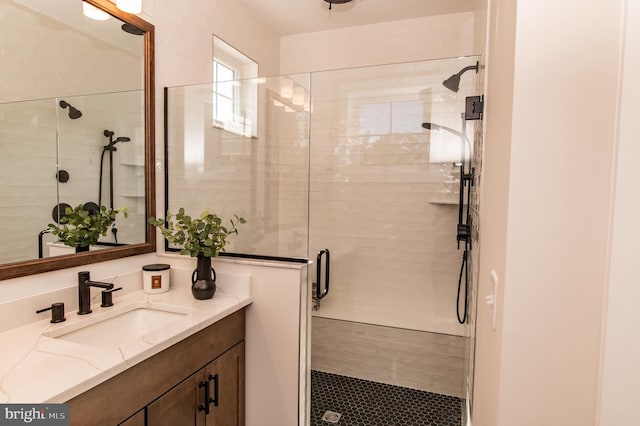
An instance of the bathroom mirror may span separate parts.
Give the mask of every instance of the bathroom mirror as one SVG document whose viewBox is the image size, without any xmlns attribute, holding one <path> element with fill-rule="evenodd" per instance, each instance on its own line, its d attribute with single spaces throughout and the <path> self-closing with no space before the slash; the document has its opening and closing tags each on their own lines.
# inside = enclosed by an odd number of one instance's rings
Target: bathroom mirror
<svg viewBox="0 0 640 426">
<path fill-rule="evenodd" d="M 153 62 L 154 26 L 138 17 L 121 11 L 109 0 L 0 0 L 0 101 L 0 219 L 0 246 L 5 250 L 0 255 L 0 280 L 103 261 L 155 251 L 155 232 L 145 219 L 155 215 L 154 132 L 154 67 Z M 57 238 L 46 231 L 56 214 L 65 204 L 73 207 L 99 205 L 127 210 L 127 219 L 121 214 L 95 247 L 99 249 L 81 253 L 59 254 L 51 247 Z M 102 20 L 88 18 L 90 14 Z"/>
</svg>

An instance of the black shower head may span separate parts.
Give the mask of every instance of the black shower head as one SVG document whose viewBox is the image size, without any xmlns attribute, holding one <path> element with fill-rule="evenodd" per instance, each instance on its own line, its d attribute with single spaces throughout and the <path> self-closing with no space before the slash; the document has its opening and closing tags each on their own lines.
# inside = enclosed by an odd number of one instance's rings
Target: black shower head
<svg viewBox="0 0 640 426">
<path fill-rule="evenodd" d="M 82 117 L 82 112 L 74 107 L 70 104 L 64 100 L 60 100 L 59 102 L 59 106 L 64 109 L 69 109 L 69 113 L 68 114 L 70 119 L 77 119 L 81 117 Z"/>
<path fill-rule="evenodd" d="M 126 23 L 121 26 L 122 30 L 130 34 L 140 36 L 145 34 L 146 33 L 142 30 L 131 24 L 127 23 Z"/>
<path fill-rule="evenodd" d="M 114 140 L 114 139 L 111 138 L 114 136 L 115 132 L 106 129 L 102 132 L 104 136 L 109 138 L 110 140 L 109 145 L 114 145 L 115 143 L 122 142 L 128 142 L 132 140 L 128 137 L 119 137 Z"/>
<path fill-rule="evenodd" d="M 103 147 L 105 149 L 104 150 L 113 152 L 117 151 L 117 149 L 114 145 L 120 142 L 130 142 L 132 138 L 126 137 L 118 137 L 115 139 L 113 139 L 114 132 L 109 130 L 104 130 L 103 134 L 110 139 L 109 143 Z"/>
<path fill-rule="evenodd" d="M 479 62 L 476 62 L 476 65 L 466 67 L 459 71 L 458 73 L 454 74 L 442 82 L 444 87 L 454 92 L 458 92 L 459 89 L 460 79 L 463 73 L 470 70 L 475 70 L 477 74 L 479 67 Z"/>
</svg>

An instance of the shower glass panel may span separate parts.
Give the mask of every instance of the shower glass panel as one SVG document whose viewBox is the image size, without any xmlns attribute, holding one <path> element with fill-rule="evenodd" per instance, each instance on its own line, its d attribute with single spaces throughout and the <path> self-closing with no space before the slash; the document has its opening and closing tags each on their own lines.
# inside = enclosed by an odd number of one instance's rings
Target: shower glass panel
<svg viewBox="0 0 640 426">
<path fill-rule="evenodd" d="M 306 262 L 308 245 L 308 158 L 309 136 L 309 74 L 242 80 L 169 88 L 165 89 L 167 148 L 167 210 L 174 214 L 183 206 L 190 216 L 198 215 L 207 208 L 225 219 L 237 214 L 248 221 L 239 230 L 242 238 L 232 239 L 224 255 L 240 254 L 245 257 L 286 259 Z M 214 120 L 215 91 L 222 86 L 230 91 L 235 103 L 231 113 L 236 125 L 222 127 Z M 257 117 L 257 124 L 246 118 Z"/>
<path fill-rule="evenodd" d="M 309 253 L 311 258 L 325 248 L 331 251 L 330 291 L 314 308 L 311 323 L 311 370 L 368 380 L 457 397 L 464 398 L 465 327 L 457 321 L 456 304 L 462 250 L 458 251 L 456 239 L 461 161 L 468 162 L 473 155 L 473 127 L 464 120 L 465 97 L 475 94 L 475 79 L 471 71 L 462 78 L 458 93 L 444 87 L 441 82 L 464 67 L 475 65 L 477 57 L 451 59 L 312 73 L 312 105 L 310 163 Z M 311 420 L 323 413 L 312 402 Z M 317 281 L 313 264 L 309 276 L 311 281 Z M 464 304 L 464 281 L 460 305 Z"/>
</svg>

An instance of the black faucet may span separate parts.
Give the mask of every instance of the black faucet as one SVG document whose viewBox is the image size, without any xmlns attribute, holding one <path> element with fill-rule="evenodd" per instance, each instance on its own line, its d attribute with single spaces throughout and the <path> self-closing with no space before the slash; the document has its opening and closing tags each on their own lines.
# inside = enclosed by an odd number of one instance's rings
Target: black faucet
<svg viewBox="0 0 640 426">
<path fill-rule="evenodd" d="M 78 293 L 79 297 L 78 302 L 78 315 L 84 315 L 89 314 L 93 311 L 90 308 L 90 287 L 96 287 L 111 290 L 115 285 L 111 283 L 95 282 L 90 280 L 90 271 L 83 271 L 78 273 Z"/>
</svg>

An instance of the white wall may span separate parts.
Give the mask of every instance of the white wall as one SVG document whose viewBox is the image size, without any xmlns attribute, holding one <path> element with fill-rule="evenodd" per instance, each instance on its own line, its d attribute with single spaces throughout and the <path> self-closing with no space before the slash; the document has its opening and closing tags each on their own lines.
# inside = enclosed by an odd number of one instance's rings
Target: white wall
<svg viewBox="0 0 640 426">
<path fill-rule="evenodd" d="M 469 55 L 473 54 L 473 12 L 433 16 L 332 30 L 286 36 L 281 39 L 281 74 L 287 74 L 405 62 L 409 62 Z"/>
<path fill-rule="evenodd" d="M 604 298 L 606 318 L 604 326 L 602 373 L 599 426 L 631 425 L 637 422 L 637 403 L 639 396 L 637 384 L 640 379 L 640 339 L 637 323 L 637 302 L 640 298 L 640 290 L 637 277 L 637 241 L 640 236 L 636 225 L 640 212 L 637 185 L 637 160 L 640 156 L 640 146 L 637 142 L 640 131 L 640 123 L 637 119 L 638 107 L 636 101 L 640 95 L 640 29 L 636 24 L 640 19 L 640 3 L 636 1 L 626 1 L 627 11 L 624 43 L 623 84 L 621 88 L 620 121 L 614 201 L 614 207 L 611 245 L 608 295 Z"/>
<path fill-rule="evenodd" d="M 499 279 L 497 331 L 491 330 L 489 309 L 480 302 L 478 314 L 474 426 L 541 425 L 595 425 L 601 340 L 602 300 L 605 294 L 609 222 L 619 73 L 622 1 L 608 2 L 588 1 L 577 8 L 574 2 L 527 2 L 491 1 L 483 194 L 481 220 L 482 238 L 479 301 L 489 294 L 491 269 L 497 270 Z"/>
<path fill-rule="evenodd" d="M 18 4 L 3 1 L 0 5 L 0 37 L 3 55 L 11 59 L 4 61 L 0 71 L 0 100 L 15 101 L 49 98 L 59 96 L 83 95 L 116 91 L 139 90 L 143 87 L 142 37 L 129 36 L 124 39 L 131 45 L 126 48 L 120 48 L 78 28 L 41 14 Z M 92 21 L 97 31 L 106 34 L 114 27 L 119 31 L 114 19 L 103 22 Z M 139 56 L 133 53 L 139 45 Z M 79 4 L 77 8 L 79 14 L 80 8 Z"/>
<path fill-rule="evenodd" d="M 475 426 L 498 426 L 498 419 L 502 333 L 492 330 L 492 307 L 484 303 L 484 297 L 492 292 L 491 273 L 493 269 L 499 278 L 496 311 L 496 325 L 498 331 L 502 330 L 502 314 L 506 252 L 509 179 L 510 165 L 511 124 L 513 111 L 513 78 L 516 14 L 516 3 L 511 1 L 490 1 L 488 28 L 488 49 L 485 62 L 486 87 L 485 91 L 485 125 L 481 190 L 480 215 L 481 244 L 477 290 L 478 298 L 476 320 L 476 361 L 474 371 L 473 408 L 472 417 Z"/>
</svg>

